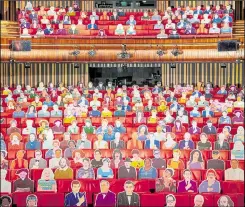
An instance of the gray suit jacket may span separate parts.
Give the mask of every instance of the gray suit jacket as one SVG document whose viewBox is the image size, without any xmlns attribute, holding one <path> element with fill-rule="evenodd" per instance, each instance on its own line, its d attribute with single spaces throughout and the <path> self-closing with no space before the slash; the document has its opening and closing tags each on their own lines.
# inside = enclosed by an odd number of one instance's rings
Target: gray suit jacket
<svg viewBox="0 0 245 207">
<path fill-rule="evenodd" d="M 135 193 L 133 193 L 131 197 L 131 201 L 129 204 L 127 196 L 125 191 L 120 193 L 119 193 L 117 198 L 119 199 L 117 201 L 118 207 L 133 206 L 140 206 L 139 195 Z"/>
<path fill-rule="evenodd" d="M 129 170 L 129 173 L 125 166 L 121 166 L 118 170 L 118 178 L 127 178 L 136 179 L 137 175 L 136 173 L 136 169 L 135 168 L 131 166 Z"/>
<path fill-rule="evenodd" d="M 39 165 L 38 163 L 39 168 L 37 169 L 43 169 L 47 167 L 47 161 L 45 159 L 41 158 L 39 161 Z M 30 160 L 29 168 L 32 169 L 35 164 L 36 160 L 37 159 L 33 158 Z"/>
<path fill-rule="evenodd" d="M 125 144 L 124 141 L 120 140 L 118 145 L 116 145 L 116 142 L 115 144 L 114 140 L 110 142 L 110 149 L 124 149 L 125 148 Z"/>
</svg>

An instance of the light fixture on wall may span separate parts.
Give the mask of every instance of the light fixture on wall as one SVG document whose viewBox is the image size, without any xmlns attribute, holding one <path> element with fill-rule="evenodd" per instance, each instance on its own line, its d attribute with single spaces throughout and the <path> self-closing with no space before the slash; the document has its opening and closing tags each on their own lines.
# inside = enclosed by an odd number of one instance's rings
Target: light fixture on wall
<svg viewBox="0 0 245 207">
<path fill-rule="evenodd" d="M 172 55 L 174 55 L 176 57 L 179 55 L 183 54 L 183 51 L 179 49 L 178 48 L 177 44 L 174 49 L 171 51 Z"/>
<path fill-rule="evenodd" d="M 168 53 L 166 52 L 168 51 L 165 51 L 161 48 L 157 50 L 156 54 L 160 57 Z M 156 46 L 159 47 L 159 45 Z"/>
<path fill-rule="evenodd" d="M 24 68 L 26 69 L 30 68 L 30 64 L 31 66 L 30 62 L 26 62 L 25 64 L 24 62 Z"/>
<path fill-rule="evenodd" d="M 11 57 L 9 61 L 11 64 L 15 63 L 15 60 L 12 58 Z"/>
<path fill-rule="evenodd" d="M 170 66 L 171 69 L 175 69 L 176 68 L 176 64 L 175 63 L 171 63 Z"/>
<path fill-rule="evenodd" d="M 74 49 L 73 51 L 69 53 L 69 55 L 77 57 L 75 56 L 78 56 L 80 53 L 79 46 L 76 46 L 75 44 Z"/>
<path fill-rule="evenodd" d="M 95 46 L 93 45 L 91 50 L 88 51 L 89 58 L 90 57 L 94 57 L 96 54 Z"/>
<path fill-rule="evenodd" d="M 122 44 L 122 49 L 121 53 L 119 53 L 117 54 L 117 58 L 122 59 L 128 59 L 132 56 L 127 52 L 126 46 L 127 48 L 126 44 Z"/>
<path fill-rule="evenodd" d="M 80 67 L 78 63 L 74 63 L 74 68 L 79 69 Z"/>
<path fill-rule="evenodd" d="M 225 63 L 221 63 L 220 66 L 222 69 L 226 69 L 227 67 Z"/>
</svg>

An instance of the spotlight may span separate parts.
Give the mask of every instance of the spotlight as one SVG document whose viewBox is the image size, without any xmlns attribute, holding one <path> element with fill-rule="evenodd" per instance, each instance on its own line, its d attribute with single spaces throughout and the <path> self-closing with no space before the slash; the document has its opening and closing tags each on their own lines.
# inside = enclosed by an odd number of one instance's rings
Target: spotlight
<svg viewBox="0 0 245 207">
<path fill-rule="evenodd" d="M 89 51 L 88 54 L 90 57 L 94 57 L 96 55 L 96 51 L 93 49 Z"/>
<path fill-rule="evenodd" d="M 74 68 L 78 68 L 76 69 L 80 68 L 78 63 L 74 63 Z"/>
<path fill-rule="evenodd" d="M 124 44 L 120 45 L 122 46 L 122 52 L 118 54 L 117 55 L 118 58 L 121 59 L 128 59 L 132 56 L 127 52 L 126 47 L 126 45 Z"/>
<path fill-rule="evenodd" d="M 170 52 L 176 57 L 181 54 L 183 54 L 183 51 L 179 50 L 177 46 L 176 44 L 175 48 Z"/>
<path fill-rule="evenodd" d="M 165 54 L 167 53 L 161 49 L 157 51 L 156 54 L 160 57 L 164 55 Z"/>
<path fill-rule="evenodd" d="M 170 66 L 171 69 L 175 69 L 176 68 L 176 64 L 175 63 L 171 63 Z"/>
<path fill-rule="evenodd" d="M 24 68 L 30 68 L 30 63 L 28 62 L 24 64 Z"/>
<path fill-rule="evenodd" d="M 220 67 L 223 69 L 227 69 L 225 68 L 227 67 L 225 63 L 221 63 Z"/>
<path fill-rule="evenodd" d="M 11 58 L 9 61 L 9 62 L 13 64 L 14 62 L 15 64 L 15 60 Z"/>
</svg>

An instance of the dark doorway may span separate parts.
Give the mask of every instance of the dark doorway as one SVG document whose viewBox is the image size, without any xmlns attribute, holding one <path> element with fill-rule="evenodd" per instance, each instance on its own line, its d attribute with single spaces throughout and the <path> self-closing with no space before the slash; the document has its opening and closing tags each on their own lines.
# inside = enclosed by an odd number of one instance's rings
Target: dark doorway
<svg viewBox="0 0 245 207">
<path fill-rule="evenodd" d="M 154 85 L 157 81 L 161 81 L 161 67 L 134 67 L 132 63 L 131 65 L 130 63 L 128 64 L 117 64 L 116 66 L 112 67 L 103 67 L 103 65 L 99 67 L 95 67 L 93 66 L 89 67 L 89 75 L 90 81 L 91 81 L 96 85 L 100 81 L 107 83 L 108 81 L 112 81 L 114 85 L 121 85 L 125 84 L 129 86 L 133 85 L 134 84 L 141 85 L 139 86 L 146 84 L 150 85 Z"/>
</svg>

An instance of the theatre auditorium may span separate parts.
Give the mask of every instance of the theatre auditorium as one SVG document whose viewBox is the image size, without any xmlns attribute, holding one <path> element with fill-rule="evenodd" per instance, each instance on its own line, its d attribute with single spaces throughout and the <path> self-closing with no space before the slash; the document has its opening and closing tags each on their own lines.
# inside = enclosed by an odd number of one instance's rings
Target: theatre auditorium
<svg viewBox="0 0 245 207">
<path fill-rule="evenodd" d="M 1 156 L 0 207 L 66 207 L 70 206 L 91 207 L 244 207 L 244 100 L 245 78 L 244 47 L 244 19 L 245 3 L 241 0 L 0 0 L 1 51 L 0 56 L 0 140 Z"/>
</svg>

